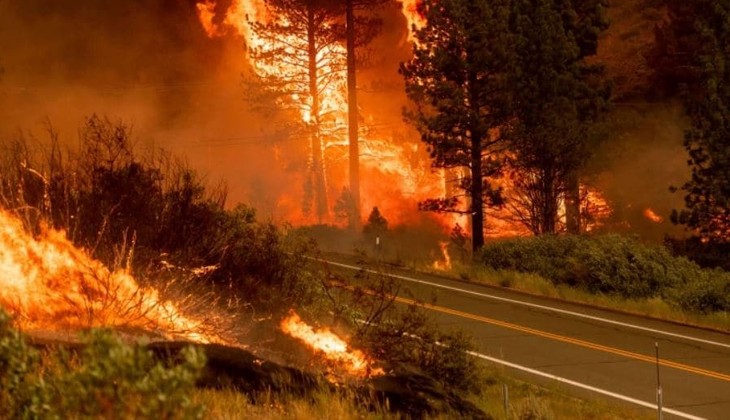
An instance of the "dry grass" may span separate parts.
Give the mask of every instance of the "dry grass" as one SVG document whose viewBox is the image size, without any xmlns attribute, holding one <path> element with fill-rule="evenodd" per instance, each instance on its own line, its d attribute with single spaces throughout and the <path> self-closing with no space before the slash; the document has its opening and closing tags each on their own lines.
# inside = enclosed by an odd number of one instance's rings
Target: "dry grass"
<svg viewBox="0 0 730 420">
<path fill-rule="evenodd" d="M 368 410 L 354 399 L 341 394 L 324 392 L 315 395 L 309 399 L 304 399 L 281 397 L 274 399 L 271 395 L 265 394 L 254 397 L 252 401 L 248 396 L 232 390 L 198 390 L 193 395 L 193 400 L 207 407 L 206 420 L 241 420 L 245 419 L 278 420 L 308 420 L 312 419 L 333 420 L 397 420 L 402 417 L 390 413 L 383 407 L 372 411 Z"/>
<path fill-rule="evenodd" d="M 581 399 L 569 395 L 558 388 L 545 388 L 508 378 L 495 370 L 493 378 L 490 383 L 485 385 L 480 395 L 470 398 L 477 406 L 498 420 L 534 419 L 539 420 L 559 419 L 564 420 L 624 420 L 628 419 L 645 420 L 653 419 L 656 415 L 648 410 L 641 410 L 604 401 Z M 285 398 L 274 399 L 271 395 L 259 395 L 252 400 L 247 396 L 232 390 L 197 390 L 193 395 L 193 401 L 207 407 L 206 420 L 238 420 L 255 418 L 265 420 L 307 420 L 312 419 L 335 420 L 399 420 L 405 417 L 389 412 L 386 407 L 379 407 L 370 411 L 355 399 L 342 394 L 325 392 L 316 395 L 309 399 Z M 510 397 L 510 407 L 508 413 L 504 412 L 502 389 L 503 384 L 507 384 Z M 440 420 L 455 419 L 459 417 L 441 415 L 429 420 Z"/>
<path fill-rule="evenodd" d="M 499 367 L 494 366 L 489 368 L 491 381 L 484 386 L 481 395 L 471 399 L 475 404 L 498 420 L 508 420 L 527 419 L 546 420 L 550 419 L 561 420 L 565 419 L 596 420 L 624 420 L 628 419 L 643 420 L 655 419 L 656 415 L 648 410 L 628 406 L 624 404 L 616 403 L 595 399 L 583 399 L 572 396 L 563 388 L 556 385 L 542 386 L 527 383 L 505 375 L 503 370 Z M 509 398 L 509 407 L 506 413 L 504 409 L 503 396 L 503 385 L 507 385 Z"/>
</svg>

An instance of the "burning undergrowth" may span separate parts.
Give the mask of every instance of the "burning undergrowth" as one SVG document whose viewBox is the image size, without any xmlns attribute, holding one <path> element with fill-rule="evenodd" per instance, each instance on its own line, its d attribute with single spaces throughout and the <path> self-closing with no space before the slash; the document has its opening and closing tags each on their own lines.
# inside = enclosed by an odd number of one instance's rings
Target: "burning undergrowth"
<svg viewBox="0 0 730 420">
<path fill-rule="evenodd" d="M 282 320 L 280 324 L 281 330 L 301 342 L 313 351 L 316 355 L 320 355 L 328 363 L 332 365 L 334 369 L 343 370 L 349 374 L 354 376 L 367 378 L 384 374 L 383 369 L 373 367 L 374 361 L 360 350 L 350 348 L 350 345 L 336 334 L 325 328 L 316 330 L 301 319 L 295 312 L 291 311 L 288 317 Z"/>
<path fill-rule="evenodd" d="M 319 275 L 305 267 L 305 256 L 312 245 L 301 236 L 256 220 L 254 210 L 244 206 L 225 209 L 225 188 L 209 188 L 198 175 L 165 154 L 137 155 L 129 127 L 92 116 L 80 130 L 81 148 L 77 151 L 61 151 L 52 139 L 49 155 L 34 153 L 35 148 L 21 140 L 7 145 L 9 151 L 0 162 L 0 215 L 0 306 L 13 314 L 16 326 L 26 331 L 66 332 L 104 327 L 161 340 L 184 340 L 199 343 L 219 343 L 251 348 L 276 358 L 290 349 L 292 342 L 274 339 L 285 334 L 278 323 L 287 316 L 288 308 L 317 305 L 323 290 Z M 338 367 L 345 353 L 359 354 L 349 349 L 316 368 Z M 310 357 L 287 360 L 305 367 L 311 362 Z M 355 373 L 361 366 L 350 365 L 341 371 Z M 328 357 L 317 357 L 323 363 Z"/>
<path fill-rule="evenodd" d="M 442 355 L 443 350 L 410 338 L 401 332 L 410 331 L 434 341 L 449 341 L 426 327 L 423 319 L 392 311 L 394 289 L 389 288 L 374 296 L 332 291 L 330 273 L 311 265 L 312 244 L 299 232 L 259 221 L 251 207 L 225 207 L 225 189 L 211 189 L 192 171 L 161 155 L 138 155 L 131 145 L 130 130 L 125 126 L 92 116 L 81 129 L 80 151 L 62 151 L 52 141 L 49 154 L 37 153 L 21 141 L 8 145 L 8 152 L 0 162 L 0 224 L 0 307 L 14 314 L 14 324 L 37 339 L 68 340 L 68 334 L 95 328 L 113 328 L 133 342 L 150 341 L 162 358 L 171 347 L 194 344 L 208 354 L 212 378 L 230 378 L 220 383 L 211 379 L 210 385 L 228 386 L 232 383 L 264 393 L 282 373 L 306 390 L 312 377 L 327 387 L 359 390 L 372 401 L 371 389 L 379 399 L 404 402 L 404 411 L 414 405 L 429 406 L 408 381 L 427 384 L 427 393 L 448 406 L 453 399 L 442 384 L 459 389 L 469 374 L 445 375 L 439 360 L 450 363 L 464 356 L 457 345 L 451 358 Z M 472 372 L 473 363 L 448 367 L 447 372 Z M 234 377 L 224 375 L 230 366 L 238 367 Z M 353 322 L 364 317 L 367 324 Z"/>
<path fill-rule="evenodd" d="M 27 232 L 18 218 L 5 211 L 0 211 L 0 270 L 3 274 L 0 283 L 0 306 L 11 312 L 19 329 L 30 331 L 77 331 L 101 327 L 129 331 L 166 340 L 183 340 L 199 343 L 213 343 L 240 346 L 241 328 L 235 325 L 243 322 L 239 314 L 217 310 L 205 296 L 184 295 L 164 292 L 154 286 L 141 286 L 127 268 L 110 269 L 83 250 L 76 247 L 66 238 L 65 232 L 46 228 L 37 238 Z M 372 367 L 373 361 L 359 350 L 350 349 L 345 341 L 327 329 L 315 330 L 304 322 L 297 314 L 292 311 L 279 323 L 279 330 L 291 336 L 310 349 L 329 373 L 345 373 L 354 377 L 370 377 L 384 372 Z M 216 269 L 212 267 L 195 271 L 203 272 Z"/>
<path fill-rule="evenodd" d="M 63 231 L 45 229 L 36 238 L 26 231 L 20 219 L 2 209 L 0 216 L 0 311 L 9 310 L 16 326 L 30 334 L 34 345 L 49 349 L 60 347 L 72 350 L 86 363 L 100 363 L 87 357 L 104 357 L 97 346 L 114 344 L 110 335 L 104 343 L 82 341 L 70 342 L 55 336 L 49 340 L 37 331 L 78 331 L 93 328 L 112 328 L 147 336 L 154 335 L 159 338 L 128 354 L 152 364 L 149 355 L 166 362 L 189 363 L 191 355 L 198 355 L 195 364 L 198 387 L 232 387 L 246 393 L 274 392 L 304 396 L 324 390 L 346 389 L 359 395 L 368 404 L 387 404 L 394 410 L 417 416 L 455 410 L 479 419 L 481 414 L 476 408 L 445 389 L 438 381 L 397 363 L 389 363 L 388 373 L 365 352 L 354 348 L 338 335 L 327 328 L 313 328 L 292 310 L 277 325 L 278 332 L 269 329 L 268 335 L 285 334 L 288 338 L 279 341 L 292 353 L 307 351 L 309 355 L 290 367 L 270 361 L 264 356 L 246 350 L 232 333 L 231 324 L 241 320 L 220 317 L 214 308 L 207 308 L 207 312 L 191 311 L 192 296 L 174 301 L 154 286 L 141 286 L 126 268 L 111 270 L 69 241 Z M 139 380 L 145 375 L 139 372 L 125 380 Z M 272 322 L 259 321 L 262 328 L 272 328 Z M 183 366 L 173 370 L 182 372 L 190 367 Z M 260 352 L 265 355 L 276 354 L 269 350 Z M 200 355 L 205 355 L 207 362 L 201 363 Z"/>
<path fill-rule="evenodd" d="M 101 327 L 124 329 L 139 329 L 167 339 L 185 339 L 197 342 L 231 342 L 224 335 L 233 329 L 228 325 L 231 321 L 211 310 L 204 316 L 192 316 L 187 314 L 201 305 L 191 296 L 182 296 L 174 302 L 165 297 L 159 288 L 140 285 L 127 268 L 110 269 L 83 250 L 76 247 L 67 239 L 65 232 L 46 228 L 37 239 L 27 232 L 20 220 L 6 211 L 0 211 L 0 269 L 2 273 L 0 292 L 0 305 L 10 311 L 19 327 L 24 330 L 79 330 Z"/>
</svg>

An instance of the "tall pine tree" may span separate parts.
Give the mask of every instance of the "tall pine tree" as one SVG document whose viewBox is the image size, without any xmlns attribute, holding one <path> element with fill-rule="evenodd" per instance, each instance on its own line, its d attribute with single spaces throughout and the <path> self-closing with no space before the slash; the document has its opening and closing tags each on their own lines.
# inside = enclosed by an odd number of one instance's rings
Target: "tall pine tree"
<svg viewBox="0 0 730 420">
<path fill-rule="evenodd" d="M 336 47 L 344 37 L 344 27 L 337 21 L 344 11 L 342 3 L 336 0 L 266 0 L 268 15 L 275 18 L 267 22 L 251 22 L 253 31 L 261 42 L 251 46 L 250 54 L 257 66 L 257 72 L 263 86 L 279 105 L 290 104 L 305 116 L 306 130 L 310 140 L 310 152 L 307 184 L 312 193 L 316 217 L 320 223 L 327 219 L 329 214 L 328 191 L 325 163 L 325 136 L 335 127 L 328 127 L 328 119 L 334 110 L 326 108 L 322 96 L 326 89 L 343 83 L 346 61 L 345 55 Z"/>
<path fill-rule="evenodd" d="M 600 34 L 608 28 L 609 24 L 604 12 L 609 0 L 555 0 L 555 5 L 562 15 L 565 29 L 573 35 L 580 49 L 580 58 L 583 59 L 596 55 Z M 578 234 L 582 232 L 580 182 L 581 172 L 579 169 L 569 176 L 565 200 L 567 232 L 574 234 Z M 584 63 L 582 70 L 584 76 L 594 77 L 602 73 L 602 67 L 598 65 L 588 65 Z"/>
<path fill-rule="evenodd" d="M 518 219 L 536 234 L 556 233 L 557 223 L 564 215 L 560 213 L 561 204 L 571 200 L 574 194 L 576 176 L 589 156 L 591 148 L 588 127 L 605 107 L 608 90 L 605 84 L 596 82 L 584 63 L 583 55 L 596 48 L 592 42 L 598 37 L 583 36 L 584 46 L 578 41 L 575 22 L 564 17 L 579 15 L 561 0 L 515 0 L 513 4 L 511 26 L 516 38 L 517 55 L 514 68 L 509 75 L 513 101 L 514 121 L 510 136 L 510 166 L 515 186 L 510 197 L 509 206 Z"/>
<path fill-rule="evenodd" d="M 407 95 L 415 105 L 415 109 L 404 114 L 420 132 L 422 140 L 428 144 L 434 167 L 447 169 L 460 168 L 467 175 L 459 181 L 459 190 L 464 194 L 434 199 L 422 204 L 423 209 L 470 214 L 472 221 L 472 248 L 477 251 L 484 245 L 484 228 L 485 206 L 500 203 L 499 190 L 493 187 L 489 179 L 497 174 L 499 154 L 503 139 L 500 131 L 509 118 L 505 85 L 507 81 L 505 75 L 515 51 L 509 29 L 509 9 L 507 0 L 423 0 L 417 8 L 427 21 L 426 26 L 417 32 L 413 59 L 401 66 L 401 73 L 405 79 Z"/>
<path fill-rule="evenodd" d="M 691 179 L 680 188 L 685 194 L 685 209 L 673 213 L 672 220 L 696 232 L 705 240 L 715 243 L 730 243 L 730 42 L 730 5 L 727 1 L 699 0 L 694 18 L 696 35 L 699 39 L 700 48 L 691 64 L 698 69 L 701 90 L 697 92 L 688 92 L 687 105 L 692 124 L 685 134 L 685 146 L 689 154 L 689 164 L 692 170 Z"/>
<path fill-rule="evenodd" d="M 390 0 L 346 0 L 346 30 L 347 64 L 348 114 L 349 171 L 349 212 L 349 224 L 351 229 L 358 231 L 361 225 L 359 150 L 359 117 L 357 87 L 357 71 L 358 65 L 357 48 L 370 43 L 380 30 L 381 20 L 371 14 L 373 10 Z M 357 11 L 370 12 L 364 15 Z"/>
</svg>

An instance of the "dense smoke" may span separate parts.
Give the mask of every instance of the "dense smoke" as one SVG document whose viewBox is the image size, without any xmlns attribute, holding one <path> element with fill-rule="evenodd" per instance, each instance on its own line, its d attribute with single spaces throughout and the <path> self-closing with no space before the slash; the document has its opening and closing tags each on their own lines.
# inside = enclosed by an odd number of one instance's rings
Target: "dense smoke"
<svg viewBox="0 0 730 420">
<path fill-rule="evenodd" d="M 689 169 L 686 164 L 687 154 L 683 146 L 684 131 L 689 125 L 681 102 L 675 98 L 666 97 L 655 85 L 656 79 L 651 61 L 656 47 L 656 28 L 668 20 L 666 2 L 641 0 L 615 0 L 607 10 L 611 25 L 599 42 L 598 56 L 593 60 L 602 65 L 613 85 L 613 107 L 605 123 L 605 141 L 589 170 L 595 174 L 594 183 L 612 204 L 613 216 L 609 229 L 618 231 L 638 233 L 645 239 L 660 241 L 667 235 L 682 235 L 683 231 L 668 220 L 672 210 L 683 207 L 682 194 L 670 192 L 670 186 L 681 186 L 689 177 Z M 647 216 L 647 208 L 662 219 L 652 221 Z"/>
<path fill-rule="evenodd" d="M 230 201 L 253 201 L 261 210 L 263 217 L 276 217 L 273 203 L 289 188 L 286 172 L 287 161 L 278 158 L 276 149 L 267 138 L 259 134 L 260 120 L 247 112 L 241 88 L 241 74 L 247 66 L 240 39 L 208 38 L 199 23 L 195 11 L 195 1 L 168 0 L 99 2 L 94 0 L 30 1 L 11 0 L 0 3 L 0 64 L 5 70 L 0 86 L 0 133 L 4 139 L 15 137 L 19 131 L 44 139 L 47 121 L 60 132 L 62 143 L 75 145 L 77 129 L 85 117 L 95 113 L 131 123 L 142 146 L 162 147 L 187 158 L 194 167 L 209 174 L 212 182 L 225 178 L 230 188 Z"/>
</svg>

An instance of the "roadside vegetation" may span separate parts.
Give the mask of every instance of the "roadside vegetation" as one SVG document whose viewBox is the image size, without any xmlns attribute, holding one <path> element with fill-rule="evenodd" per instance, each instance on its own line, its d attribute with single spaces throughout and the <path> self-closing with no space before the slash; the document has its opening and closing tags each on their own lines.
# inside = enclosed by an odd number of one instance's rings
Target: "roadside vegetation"
<svg viewBox="0 0 730 420">
<path fill-rule="evenodd" d="M 203 406 L 193 401 L 190 396 L 201 370 L 205 364 L 205 356 L 191 347 L 182 353 L 182 361 L 174 366 L 167 366 L 154 360 L 151 354 L 142 348 L 128 345 L 110 331 L 97 331 L 86 334 L 82 339 L 84 346 L 80 352 L 42 352 L 32 347 L 23 335 L 12 328 L 9 317 L 0 309 L 0 408 L 0 419 L 33 419 L 44 420 L 67 419 L 138 419 L 142 418 L 190 420 L 204 418 Z"/>
<path fill-rule="evenodd" d="M 203 178 L 172 157 L 160 152 L 137 155 L 132 132 L 126 125 L 91 116 L 81 128 L 79 150 L 61 150 L 52 130 L 50 147 L 40 149 L 35 141 L 18 139 L 8 144 L 10 151 L 0 165 L 2 206 L 23 220 L 28 231 L 38 233 L 49 227 L 65 230 L 73 242 L 110 267 L 129 271 L 143 284 L 165 291 L 183 287 L 186 302 L 202 296 L 205 303 L 182 307 L 203 311 L 221 307 L 255 324 L 236 332 L 243 343 L 275 330 L 278 315 L 294 307 L 312 322 L 331 326 L 384 365 L 421 371 L 448 389 L 470 400 L 495 418 L 505 418 L 500 403 L 501 383 L 509 382 L 512 394 L 511 418 L 571 418 L 574 406 L 589 407 L 572 418 L 624 418 L 623 409 L 573 399 L 558 392 L 518 383 L 487 367 L 465 352 L 477 349 L 472 339 L 460 331 L 442 332 L 423 310 L 394 306 L 392 294 L 409 292 L 385 278 L 360 279 L 371 285 L 367 290 L 334 275 L 303 258 L 317 248 L 299 233 L 257 221 L 254 210 L 244 206 L 226 207 L 224 187 L 209 188 Z M 0 315 L 0 402 L 4 408 L 1 419 L 108 418 L 111 412 L 118 418 L 194 419 L 201 418 L 405 418 L 385 403 L 377 407 L 345 392 L 319 393 L 307 398 L 287 394 L 249 395 L 235 389 L 202 390 L 195 387 L 207 360 L 202 352 L 188 349 L 173 364 L 156 360 L 147 350 L 114 332 L 90 330 L 82 335 L 74 351 L 38 349 L 13 327 L 11 317 Z M 193 286 L 179 284 L 180 277 L 186 278 L 199 267 L 211 267 L 195 277 Z M 324 367 L 301 363 L 299 367 L 316 370 Z M 452 418 L 446 413 L 433 418 Z"/>
<path fill-rule="evenodd" d="M 560 419 L 601 420 L 648 420 L 656 418 L 655 413 L 601 401 L 575 398 L 555 387 L 542 387 L 526 383 L 507 376 L 495 370 L 491 372 L 493 379 L 485 384 L 479 394 L 470 398 L 476 405 L 497 420 L 556 420 Z M 206 406 L 206 414 L 210 420 L 238 420 L 254 418 L 265 420 L 306 420 L 311 419 L 336 420 L 404 420 L 404 417 L 390 412 L 383 406 L 368 409 L 359 404 L 356 398 L 341 394 L 319 394 L 308 400 L 293 398 L 275 399 L 270 395 L 262 395 L 252 398 L 233 391 L 198 390 L 193 393 L 192 400 Z M 510 397 L 509 409 L 505 412 L 503 402 L 503 385 L 507 385 Z M 427 417 L 427 420 L 448 420 L 461 418 L 447 415 Z"/>
<path fill-rule="evenodd" d="M 471 259 L 460 257 L 455 258 L 450 269 L 443 271 L 416 263 L 415 267 L 436 273 L 446 274 L 454 278 L 488 284 L 566 300 L 681 322 L 730 330 L 730 273 L 720 268 L 704 268 L 686 257 L 674 255 L 668 247 L 640 242 L 637 238 L 613 234 L 589 236 L 563 236 L 547 235 L 490 242 Z M 453 240 L 448 247 L 455 256 L 465 255 Z"/>
<path fill-rule="evenodd" d="M 251 395 L 233 389 L 195 389 L 206 361 L 205 355 L 191 347 L 183 351 L 181 359 L 172 364 L 156 360 L 144 347 L 126 342 L 110 331 L 96 330 L 83 335 L 75 351 L 52 351 L 35 349 L 22 334 L 12 328 L 9 317 L 0 311 L 0 402 L 3 408 L 0 419 L 136 419 L 145 418 L 185 420 L 201 419 L 230 420 L 255 418 L 275 420 L 314 419 L 404 419 L 409 417 L 390 411 L 387 403 L 374 406 L 355 394 L 344 390 L 320 391 L 304 398 L 289 394 L 264 393 Z M 470 398 L 477 406 L 496 419 L 607 419 L 649 419 L 651 414 L 621 406 L 571 397 L 556 388 L 535 386 L 509 378 L 499 371 L 491 369 L 477 391 Z M 511 401 L 506 413 L 502 404 L 502 385 L 508 385 Z M 461 418 L 455 415 L 439 414 L 427 419 L 444 419 Z"/>
</svg>

